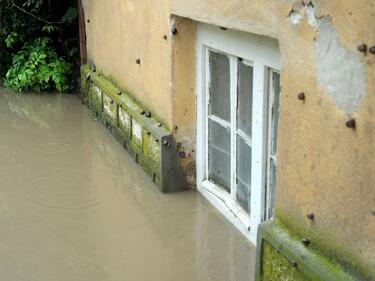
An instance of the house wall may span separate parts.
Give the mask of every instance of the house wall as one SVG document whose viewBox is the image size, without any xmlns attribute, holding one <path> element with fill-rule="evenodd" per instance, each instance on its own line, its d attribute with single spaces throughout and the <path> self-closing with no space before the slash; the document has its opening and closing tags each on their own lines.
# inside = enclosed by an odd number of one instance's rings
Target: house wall
<svg viewBox="0 0 375 281">
<path fill-rule="evenodd" d="M 177 142 L 181 143 L 180 163 L 185 169 L 187 176 L 193 185 L 194 179 L 195 96 L 195 61 L 194 44 L 196 21 L 267 36 L 278 39 L 282 58 L 281 81 L 282 87 L 278 147 L 278 169 L 276 199 L 276 221 L 295 235 L 296 239 L 307 238 L 311 240 L 311 249 L 330 259 L 338 262 L 354 275 L 361 275 L 363 280 L 375 278 L 375 85 L 375 55 L 369 52 L 361 53 L 356 48 L 364 42 L 370 47 L 375 45 L 375 2 L 368 0 L 327 1 L 319 0 L 312 1 L 270 0 L 146 0 L 142 1 L 120 0 L 85 0 L 84 4 L 86 17 L 86 26 L 88 57 L 106 75 L 110 75 L 120 86 L 128 88 L 138 100 L 148 108 L 173 131 Z M 346 121 L 355 117 L 356 129 L 346 127 Z M 177 26 L 178 34 L 172 37 L 170 30 L 172 25 Z M 301 92 L 305 93 L 305 100 L 301 101 L 296 97 Z M 314 213 L 314 221 L 306 218 L 307 213 Z M 141 59 L 140 66 L 135 63 L 136 57 Z"/>
<path fill-rule="evenodd" d="M 170 60 L 170 46 L 169 41 L 162 38 L 167 34 L 170 38 L 169 15 L 169 5 L 167 0 L 124 1 L 120 0 L 109 1 L 103 0 L 90 1 L 86 0 L 84 4 L 85 10 L 87 43 L 88 59 L 94 63 L 97 69 L 101 70 L 104 74 L 109 76 L 121 86 L 130 90 L 136 98 L 168 125 L 172 126 L 172 99 L 170 95 L 171 65 Z M 135 63 L 140 58 L 140 64 Z"/>
</svg>

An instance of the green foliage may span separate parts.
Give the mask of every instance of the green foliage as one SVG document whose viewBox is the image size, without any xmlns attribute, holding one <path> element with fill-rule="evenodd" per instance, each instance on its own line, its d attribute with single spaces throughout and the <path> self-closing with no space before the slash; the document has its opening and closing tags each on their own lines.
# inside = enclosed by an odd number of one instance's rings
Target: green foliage
<svg viewBox="0 0 375 281">
<path fill-rule="evenodd" d="M 78 9 L 73 7 L 69 7 L 66 13 L 62 18 L 62 21 L 65 22 L 71 22 L 77 18 L 78 14 Z"/>
<path fill-rule="evenodd" d="M 9 33 L 5 39 L 6 46 L 9 48 L 13 48 L 12 47 L 16 40 L 18 35 L 16 32 L 13 32 Z"/>
<path fill-rule="evenodd" d="M 48 33 L 49 34 L 50 34 L 57 30 L 57 27 L 53 25 L 48 24 L 42 27 L 42 31 L 44 31 Z"/>
<path fill-rule="evenodd" d="M 3 77 L 6 86 L 11 87 L 19 91 L 27 89 L 38 91 L 55 91 L 64 92 L 74 87 L 78 80 L 79 68 L 78 8 L 76 0 L 0 0 L 0 81 Z"/>
<path fill-rule="evenodd" d="M 71 72 L 71 65 L 60 58 L 53 48 L 49 46 L 51 39 L 44 37 L 36 39 L 34 43 L 27 43 L 18 53 L 13 56 L 12 65 L 6 74 L 6 76 L 4 85 L 14 89 L 17 91 L 21 91 L 29 89 L 33 91 L 49 91 L 55 89 L 60 92 L 65 92 L 70 90 L 69 79 Z"/>
</svg>

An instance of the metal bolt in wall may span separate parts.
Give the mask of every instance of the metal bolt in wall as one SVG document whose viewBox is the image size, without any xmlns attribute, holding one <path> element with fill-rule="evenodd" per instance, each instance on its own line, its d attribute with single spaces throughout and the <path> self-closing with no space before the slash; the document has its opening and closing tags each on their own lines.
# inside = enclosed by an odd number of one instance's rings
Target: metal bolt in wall
<svg viewBox="0 0 375 281">
<path fill-rule="evenodd" d="M 171 30 L 172 35 L 177 35 L 178 33 L 178 31 L 176 27 L 173 27 Z"/>
<path fill-rule="evenodd" d="M 299 93 L 297 97 L 298 97 L 299 100 L 304 101 L 306 97 L 304 92 L 300 92 L 302 93 Z"/>
<path fill-rule="evenodd" d="M 369 50 L 369 51 L 371 54 L 375 54 L 375 46 L 372 46 Z"/>
<path fill-rule="evenodd" d="M 354 118 L 351 119 L 346 122 L 346 126 L 349 128 L 350 128 L 354 129 L 356 126 L 356 122 Z"/>
<path fill-rule="evenodd" d="M 359 45 L 357 49 L 358 49 L 359 52 L 361 52 L 365 53 L 367 50 L 367 45 L 366 44 L 363 44 Z"/>
<path fill-rule="evenodd" d="M 314 214 L 312 213 L 310 213 L 306 215 L 307 218 L 311 220 L 314 220 Z"/>
</svg>

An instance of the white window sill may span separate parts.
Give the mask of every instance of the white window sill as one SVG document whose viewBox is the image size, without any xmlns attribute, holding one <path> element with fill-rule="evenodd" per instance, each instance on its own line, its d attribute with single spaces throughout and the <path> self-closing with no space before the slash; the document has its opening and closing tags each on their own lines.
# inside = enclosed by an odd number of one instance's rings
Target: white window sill
<svg viewBox="0 0 375 281">
<path fill-rule="evenodd" d="M 255 245 L 256 245 L 256 231 L 251 228 L 250 216 L 238 203 L 234 201 L 229 193 L 223 189 L 217 186 L 208 180 L 204 180 L 198 187 L 199 192 L 231 222 L 247 239 Z"/>
</svg>

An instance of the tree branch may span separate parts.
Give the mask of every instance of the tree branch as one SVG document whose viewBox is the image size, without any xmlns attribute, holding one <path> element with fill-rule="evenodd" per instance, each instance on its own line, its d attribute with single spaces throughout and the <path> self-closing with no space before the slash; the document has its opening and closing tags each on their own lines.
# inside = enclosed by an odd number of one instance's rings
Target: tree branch
<svg viewBox="0 0 375 281">
<path fill-rule="evenodd" d="M 14 3 L 14 0 L 12 0 L 12 5 L 19 10 L 24 13 L 38 20 L 47 24 L 67 24 L 67 22 L 57 21 L 49 21 L 41 18 L 27 11 L 21 7 Z"/>
</svg>

